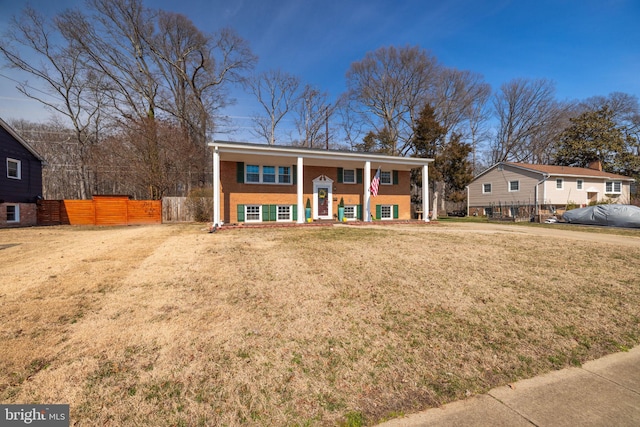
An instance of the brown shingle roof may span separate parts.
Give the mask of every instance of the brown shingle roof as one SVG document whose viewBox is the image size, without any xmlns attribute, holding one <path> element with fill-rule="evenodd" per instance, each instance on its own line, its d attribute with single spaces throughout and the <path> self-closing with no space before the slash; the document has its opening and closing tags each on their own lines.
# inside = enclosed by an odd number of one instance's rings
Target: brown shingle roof
<svg viewBox="0 0 640 427">
<path fill-rule="evenodd" d="M 546 165 L 541 165 L 510 162 L 504 162 L 506 164 L 518 167 L 551 175 L 566 176 L 593 177 L 597 177 L 614 179 L 627 180 L 633 181 L 633 179 L 625 176 L 587 168 L 566 166 Z"/>
</svg>

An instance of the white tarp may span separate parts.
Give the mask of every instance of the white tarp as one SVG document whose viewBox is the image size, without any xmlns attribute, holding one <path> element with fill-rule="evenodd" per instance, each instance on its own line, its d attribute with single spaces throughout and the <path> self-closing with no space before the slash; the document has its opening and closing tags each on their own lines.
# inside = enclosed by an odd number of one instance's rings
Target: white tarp
<svg viewBox="0 0 640 427">
<path fill-rule="evenodd" d="M 593 225 L 599 225 L 621 227 L 640 227 L 640 207 L 631 205 L 609 204 L 592 206 L 566 211 L 563 215 L 563 219 L 569 223 Z"/>
</svg>

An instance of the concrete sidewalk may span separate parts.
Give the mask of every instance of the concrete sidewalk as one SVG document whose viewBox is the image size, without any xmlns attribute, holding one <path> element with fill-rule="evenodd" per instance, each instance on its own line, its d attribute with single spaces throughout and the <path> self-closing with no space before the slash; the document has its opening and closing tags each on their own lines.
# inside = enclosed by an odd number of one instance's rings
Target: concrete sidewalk
<svg viewBox="0 0 640 427">
<path fill-rule="evenodd" d="M 640 426 L 640 346 L 628 352 L 617 353 L 586 363 L 581 368 L 569 368 L 490 390 L 488 394 L 449 404 L 423 412 L 383 423 L 378 427 L 458 426 Z"/>
</svg>

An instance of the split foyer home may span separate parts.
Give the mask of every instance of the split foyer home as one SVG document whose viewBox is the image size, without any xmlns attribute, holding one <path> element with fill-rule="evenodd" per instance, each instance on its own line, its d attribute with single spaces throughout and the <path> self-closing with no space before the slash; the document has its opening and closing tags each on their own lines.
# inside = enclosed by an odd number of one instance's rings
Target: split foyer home
<svg viewBox="0 0 640 427">
<path fill-rule="evenodd" d="M 0 227 L 29 226 L 37 224 L 37 201 L 42 198 L 43 191 L 42 180 L 42 168 L 43 160 L 37 152 L 13 129 L 0 118 Z"/>
<path fill-rule="evenodd" d="M 468 215 L 491 215 L 496 205 L 507 206 L 534 206 L 537 212 L 546 211 L 553 213 L 565 210 L 568 204 L 580 207 L 602 201 L 625 204 L 630 203 L 630 188 L 635 179 L 603 171 L 599 162 L 594 162 L 589 168 L 504 162 L 499 162 L 477 176 L 468 187 Z"/>
<path fill-rule="evenodd" d="M 428 165 L 433 159 L 399 157 L 370 153 L 315 149 L 220 141 L 209 143 L 213 151 L 213 221 L 215 225 L 242 223 L 255 223 L 278 222 L 303 223 L 308 221 L 335 220 L 342 214 L 345 221 L 400 220 L 412 219 L 410 174 L 412 169 L 420 168 L 426 181 L 428 174 Z M 422 212 L 428 212 L 428 185 L 422 188 Z M 371 192 L 371 184 L 374 180 L 379 182 L 376 191 Z M 338 208 L 342 200 L 343 209 Z M 423 220 L 428 221 L 426 214 Z"/>
</svg>

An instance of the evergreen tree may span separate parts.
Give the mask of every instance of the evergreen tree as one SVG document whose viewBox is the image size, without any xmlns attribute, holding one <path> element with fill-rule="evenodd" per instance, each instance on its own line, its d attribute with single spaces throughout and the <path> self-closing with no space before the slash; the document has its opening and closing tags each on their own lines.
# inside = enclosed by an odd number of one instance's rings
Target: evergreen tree
<svg viewBox="0 0 640 427">
<path fill-rule="evenodd" d="M 617 127 L 611 110 L 606 106 L 594 111 L 586 111 L 578 117 L 571 119 L 571 125 L 560 134 L 560 142 L 556 156 L 555 164 L 579 167 L 588 167 L 593 161 L 600 161 L 605 171 L 619 173 L 621 169 L 620 159 L 625 152 L 625 138 L 622 130 Z"/>
</svg>

